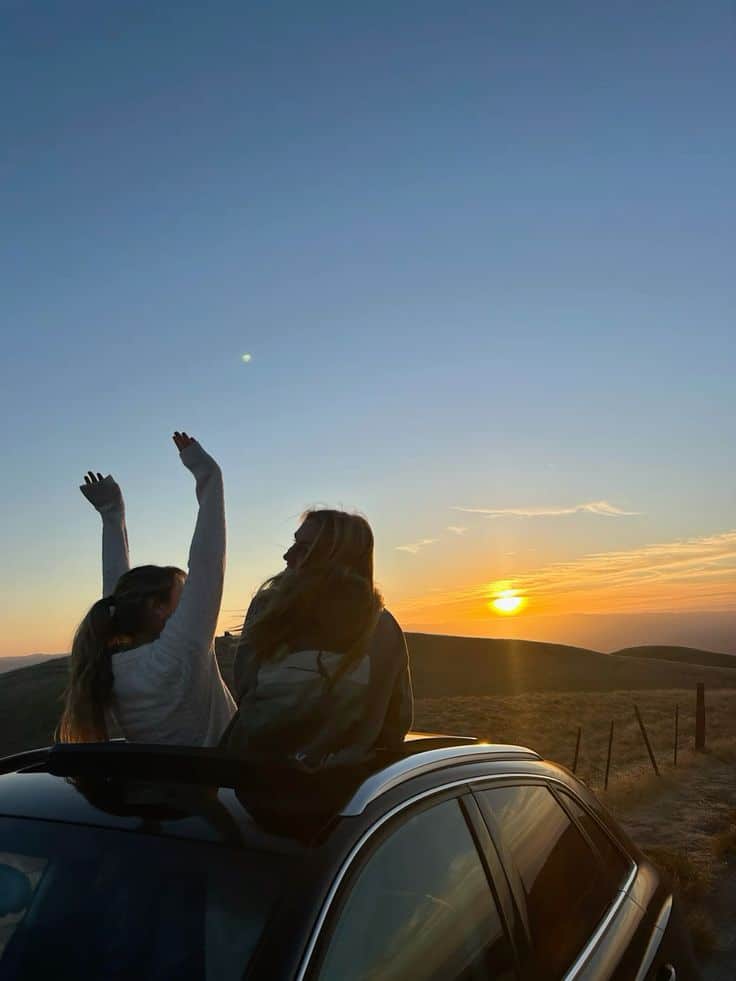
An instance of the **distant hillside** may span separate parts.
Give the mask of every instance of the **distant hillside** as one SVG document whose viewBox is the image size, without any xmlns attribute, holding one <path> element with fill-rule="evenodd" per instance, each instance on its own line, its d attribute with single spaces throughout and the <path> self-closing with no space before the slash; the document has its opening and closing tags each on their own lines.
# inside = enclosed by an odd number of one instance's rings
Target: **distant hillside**
<svg viewBox="0 0 736 981">
<path fill-rule="evenodd" d="M 60 657 L 65 656 L 60 654 L 30 654 L 26 655 L 0 657 L 0 674 L 42 662 L 51 658 Z"/>
<path fill-rule="evenodd" d="M 652 656 L 638 656 L 629 651 L 618 654 L 605 654 L 574 647 L 525 641 L 464 638 L 424 634 L 407 634 L 416 698 L 456 696 L 505 695 L 555 691 L 572 692 L 688 688 L 700 681 L 713 688 L 736 688 L 736 674 L 731 667 Z M 0 675 L 0 755 L 50 743 L 60 712 L 60 698 L 66 681 L 67 659 L 60 657 Z M 218 656 L 224 678 L 231 683 L 233 651 L 227 639 L 218 638 Z M 703 657 L 728 657 L 707 652 L 690 651 Z"/>
<path fill-rule="evenodd" d="M 674 646 L 649 645 L 626 648 L 616 652 L 616 656 L 672 661 L 683 664 L 704 665 L 715 667 L 723 667 L 736 670 L 736 655 L 695 649 L 690 647 Z"/>
<path fill-rule="evenodd" d="M 19 751 L 49 744 L 60 714 L 60 697 L 66 683 L 68 658 L 51 659 L 0 675 L 0 756 Z"/>
<path fill-rule="evenodd" d="M 600 653 L 583 648 L 526 641 L 462 638 L 424 634 L 407 634 L 416 698 L 458 695 L 502 695 L 536 691 L 599 691 L 684 688 L 703 680 L 715 687 L 736 687 L 736 675 L 721 666 L 709 666 L 704 662 L 680 663 Z"/>
</svg>

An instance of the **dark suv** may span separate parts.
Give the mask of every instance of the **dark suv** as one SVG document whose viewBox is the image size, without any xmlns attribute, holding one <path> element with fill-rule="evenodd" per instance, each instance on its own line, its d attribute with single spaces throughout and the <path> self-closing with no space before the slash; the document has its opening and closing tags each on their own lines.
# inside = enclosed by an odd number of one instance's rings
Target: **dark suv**
<svg viewBox="0 0 736 981">
<path fill-rule="evenodd" d="M 698 977 L 676 903 L 667 883 L 602 809 L 593 794 L 567 772 L 524 748 L 418 735 L 407 739 L 403 753 L 379 754 L 368 767 L 316 773 L 229 758 L 216 751 L 118 744 L 55 747 L 0 760 L 0 978 L 5 981 L 28 978 L 121 981 L 258 978 L 270 981 L 510 981 L 514 979 L 611 979 L 617 981 L 685 981 Z"/>
</svg>

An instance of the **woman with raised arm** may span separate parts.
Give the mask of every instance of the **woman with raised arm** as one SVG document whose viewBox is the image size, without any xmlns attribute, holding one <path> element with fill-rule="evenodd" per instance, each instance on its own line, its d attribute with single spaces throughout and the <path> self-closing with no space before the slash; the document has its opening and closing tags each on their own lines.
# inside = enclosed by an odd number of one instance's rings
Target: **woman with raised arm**
<svg viewBox="0 0 736 981">
<path fill-rule="evenodd" d="M 103 598 L 93 605 L 75 632 L 70 661 L 70 676 L 57 735 L 60 742 L 106 741 L 114 724 L 128 741 L 196 746 L 216 746 L 235 711 L 235 705 L 219 671 L 213 647 L 222 594 L 226 544 L 223 482 L 220 468 L 195 439 L 177 431 L 173 438 L 183 464 L 194 474 L 199 510 L 190 549 L 188 575 L 176 567 L 143 566 L 130 569 L 123 497 L 114 479 L 89 471 L 81 491 L 99 512 L 103 522 Z"/>
<path fill-rule="evenodd" d="M 306 512 L 284 559 L 288 568 L 264 583 L 250 605 L 233 666 L 239 710 L 221 744 L 232 752 L 295 757 L 312 766 L 359 761 L 379 748 L 398 748 L 413 722 L 413 702 L 407 649 L 402 629 L 386 609 L 373 581 L 373 532 L 364 517 L 337 510 L 314 510 Z"/>
</svg>

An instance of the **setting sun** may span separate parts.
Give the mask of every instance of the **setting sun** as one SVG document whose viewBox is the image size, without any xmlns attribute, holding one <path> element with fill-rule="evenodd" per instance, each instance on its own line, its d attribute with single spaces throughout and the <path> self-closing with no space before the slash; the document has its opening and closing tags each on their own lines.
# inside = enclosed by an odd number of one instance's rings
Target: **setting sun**
<svg viewBox="0 0 736 981">
<path fill-rule="evenodd" d="M 489 604 L 492 609 L 499 614 L 508 616 L 516 614 L 522 609 L 525 604 L 525 598 L 518 595 L 514 590 L 504 590 L 497 595 Z"/>
</svg>

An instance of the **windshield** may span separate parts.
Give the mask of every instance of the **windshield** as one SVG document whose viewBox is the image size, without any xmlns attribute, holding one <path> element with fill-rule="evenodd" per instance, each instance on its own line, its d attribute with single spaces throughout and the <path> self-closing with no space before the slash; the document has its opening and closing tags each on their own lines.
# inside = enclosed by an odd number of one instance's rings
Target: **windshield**
<svg viewBox="0 0 736 981">
<path fill-rule="evenodd" d="M 276 853 L 230 849 L 207 843 L 29 820 L 0 818 L 0 976 L 6 981 L 32 977 L 85 981 L 89 979 L 206 981 L 240 979 L 263 931 L 267 916 L 285 881 L 287 857 Z"/>
</svg>

